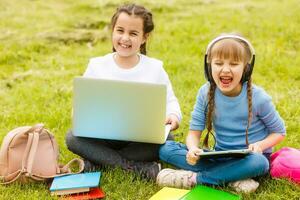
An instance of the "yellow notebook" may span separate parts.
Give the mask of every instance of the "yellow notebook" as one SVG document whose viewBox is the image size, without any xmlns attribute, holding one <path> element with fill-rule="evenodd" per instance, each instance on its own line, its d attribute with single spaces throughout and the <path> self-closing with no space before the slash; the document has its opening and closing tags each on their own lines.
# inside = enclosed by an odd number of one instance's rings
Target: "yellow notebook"
<svg viewBox="0 0 300 200">
<path fill-rule="evenodd" d="M 190 190 L 181 189 L 166 187 L 164 187 L 150 198 L 149 200 L 177 200 L 179 199 L 190 191 Z"/>
</svg>

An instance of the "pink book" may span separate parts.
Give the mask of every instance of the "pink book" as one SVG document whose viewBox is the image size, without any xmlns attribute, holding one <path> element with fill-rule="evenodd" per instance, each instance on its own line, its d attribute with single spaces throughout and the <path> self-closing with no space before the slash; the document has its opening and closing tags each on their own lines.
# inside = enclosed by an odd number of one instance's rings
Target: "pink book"
<svg viewBox="0 0 300 200">
<path fill-rule="evenodd" d="M 95 199 L 104 198 L 105 196 L 105 195 L 102 189 L 101 189 L 97 187 L 98 188 L 91 188 L 89 192 L 79 193 L 70 195 L 63 198 L 61 199 L 67 200 L 65 199 L 70 200 L 80 200 Z"/>
</svg>

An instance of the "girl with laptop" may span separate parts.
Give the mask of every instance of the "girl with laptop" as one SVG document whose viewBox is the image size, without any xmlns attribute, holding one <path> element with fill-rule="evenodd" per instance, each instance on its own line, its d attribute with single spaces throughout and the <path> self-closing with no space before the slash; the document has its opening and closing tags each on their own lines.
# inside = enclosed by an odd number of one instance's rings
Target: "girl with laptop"
<svg viewBox="0 0 300 200">
<path fill-rule="evenodd" d="M 171 83 L 165 70 L 164 70 L 162 61 L 146 56 L 146 43 L 148 38 L 154 27 L 151 12 L 142 6 L 133 4 L 121 5 L 112 17 L 111 21 L 112 31 L 112 39 L 113 53 L 91 59 L 83 76 L 95 78 L 119 80 L 165 84 L 167 87 L 167 111 L 166 124 L 171 124 L 171 131 L 178 128 L 181 117 L 180 107 L 172 89 Z M 160 169 L 160 164 L 157 163 L 158 157 L 159 144 L 142 143 L 137 142 L 110 140 L 89 138 L 75 137 L 70 130 L 66 137 L 66 143 L 69 150 L 79 155 L 85 159 L 85 170 L 88 171 L 101 166 L 117 167 L 138 173 L 143 177 L 155 179 Z M 148 125 L 151 126 L 151 121 Z"/>
<path fill-rule="evenodd" d="M 160 149 L 160 159 L 184 170 L 163 169 L 158 175 L 157 180 L 159 185 L 178 187 L 191 187 L 197 184 L 205 184 L 222 185 L 228 183 L 238 191 L 247 192 L 255 191 L 260 184 L 251 178 L 266 174 L 269 170 L 269 158 L 272 151 L 272 147 L 282 141 L 286 135 L 286 131 L 283 120 L 279 115 L 274 106 L 269 95 L 261 88 L 252 84 L 251 74 L 254 66 L 255 54 L 253 47 L 245 38 L 235 35 L 228 35 L 222 35 L 216 38 L 208 45 L 205 56 L 205 76 L 208 82 L 202 86 L 199 90 L 190 123 L 190 130 L 186 139 L 186 145 L 172 141 L 167 141 Z M 207 134 L 204 140 L 204 146 L 207 146 L 208 140 L 208 135 L 214 131 L 216 139 L 216 144 L 214 150 L 219 151 L 223 150 L 244 149 L 249 149 L 253 152 L 241 158 L 216 158 L 204 159 L 199 156 L 204 148 L 199 148 L 199 143 L 202 132 L 206 128 Z"/>
</svg>

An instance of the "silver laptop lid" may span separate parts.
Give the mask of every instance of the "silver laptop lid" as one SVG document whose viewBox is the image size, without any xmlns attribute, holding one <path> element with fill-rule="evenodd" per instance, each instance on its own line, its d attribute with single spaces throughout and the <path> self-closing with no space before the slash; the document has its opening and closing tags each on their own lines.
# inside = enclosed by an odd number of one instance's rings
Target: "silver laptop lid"
<svg viewBox="0 0 300 200">
<path fill-rule="evenodd" d="M 156 84 L 124 81 L 100 79 L 80 77 L 75 77 L 74 82 L 73 113 L 73 134 L 77 136 L 117 140 L 134 141 L 152 143 L 164 143 L 166 139 L 169 130 L 165 131 L 166 103 L 166 86 L 161 84 Z"/>
</svg>

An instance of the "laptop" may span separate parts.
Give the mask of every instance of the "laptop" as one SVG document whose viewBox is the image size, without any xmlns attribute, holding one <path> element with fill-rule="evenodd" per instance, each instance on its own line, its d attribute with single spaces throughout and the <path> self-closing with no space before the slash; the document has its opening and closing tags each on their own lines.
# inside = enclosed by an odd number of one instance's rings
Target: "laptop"
<svg viewBox="0 0 300 200">
<path fill-rule="evenodd" d="M 81 77 L 76 77 L 73 82 L 74 86 L 73 101 L 73 132 L 74 136 L 115 140 L 162 144 L 165 142 L 171 127 L 170 125 L 165 126 L 166 110 L 166 85 L 160 84 L 145 83 L 128 81 L 112 80 Z"/>
<path fill-rule="evenodd" d="M 205 151 L 198 154 L 200 157 L 200 159 L 210 158 L 214 158 L 231 157 L 243 157 L 247 155 L 252 151 L 248 149 L 240 149 L 236 150 L 232 150 L 216 151 Z"/>
</svg>

